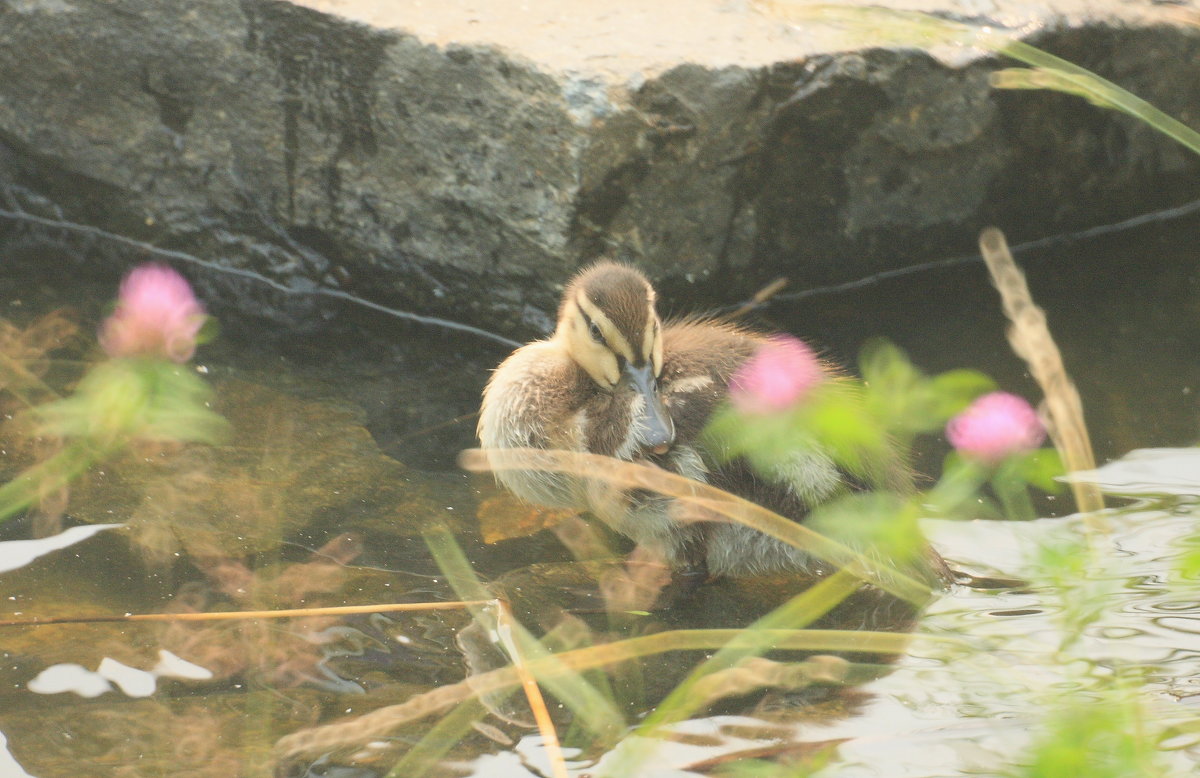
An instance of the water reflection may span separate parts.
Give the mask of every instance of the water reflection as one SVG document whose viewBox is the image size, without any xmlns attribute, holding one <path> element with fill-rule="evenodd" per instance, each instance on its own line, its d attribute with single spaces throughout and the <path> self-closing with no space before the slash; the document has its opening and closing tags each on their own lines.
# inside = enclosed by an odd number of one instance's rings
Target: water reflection
<svg viewBox="0 0 1200 778">
<path fill-rule="evenodd" d="M 1200 498 L 1200 448 L 1168 448 L 1164 449 L 1140 449 L 1130 452 L 1118 461 L 1093 470 L 1071 474 L 1067 480 L 1095 483 L 1108 494 L 1129 496 L 1150 495 L 1175 495 L 1183 497 Z"/>
<path fill-rule="evenodd" d="M 532 628 L 589 641 L 750 622 L 809 581 L 718 582 L 669 610 L 612 617 L 604 602 L 603 571 L 573 564 L 547 519 L 531 537 L 482 535 L 476 515 L 494 490 L 451 469 L 456 452 L 473 444 L 471 419 L 486 372 L 502 355 L 483 345 L 430 332 L 385 333 L 346 312 L 326 331 L 295 335 L 226 316 L 225 336 L 201 355 L 235 437 L 217 449 L 144 449 L 77 484 L 57 513 L 71 534 L 119 524 L 67 548 L 9 556 L 0 616 L 86 616 L 453 599 L 418 534 L 434 520 L 451 525 L 474 565 Z M 1200 692 L 1200 610 L 1195 593 L 1176 584 L 1179 557 L 1198 546 L 1195 448 L 1143 452 L 1091 475 L 1109 490 L 1144 500 L 1113 512 L 1101 559 L 1078 584 L 1101 592 L 1106 612 L 1063 654 L 1063 620 L 1072 593 L 1046 587 L 1035 545 L 1082 532 L 1076 520 L 932 522 L 928 532 L 941 551 L 978 580 L 935 601 L 925 613 L 867 592 L 829 616 L 820 627 L 915 630 L 922 637 L 893 666 L 864 653 L 856 683 L 726 697 L 705 716 L 677 725 L 650 762 L 656 775 L 707 773 L 733 756 L 802 761 L 836 748 L 836 775 L 926 776 L 989 773 L 1025 745 L 1046 688 L 1100 689 L 1117 665 L 1142 673 L 1151 692 L 1191 704 Z M 412 699 L 496 662 L 462 639 L 469 617 L 449 611 L 265 622 L 53 625 L 0 632 L 0 728 L 19 767 L 3 774 L 46 777 L 103 770 L 105 775 L 270 775 L 279 737 Z M 1196 272 L 1171 237 L 1147 231 L 1127 245 L 1032 263 L 1029 274 L 1084 391 L 1105 455 L 1140 446 L 1183 446 L 1196 437 L 1195 349 Z M 890 334 L 929 372 L 967 365 L 983 368 L 1017 391 L 1026 379 L 1002 342 L 1003 325 L 982 273 L 966 270 L 941 277 L 948 288 L 935 293 L 922 283 L 766 312 L 847 359 L 868 336 Z M 460 738 L 449 756 L 457 775 L 535 775 L 546 770 L 544 743 L 529 732 L 524 699 L 485 700 L 496 714 Z M 0 277 L 6 316 L 26 329 L 47 311 L 68 305 L 82 333 L 93 328 L 112 283 L 67 287 Z M 631 722 L 659 701 L 700 656 L 691 651 L 625 664 L 606 677 Z M 429 731 L 431 718 L 391 730 L 378 746 L 310 759 L 295 774 L 385 775 L 394 759 Z M 41 365 L 45 381 L 64 385 L 90 355 L 77 340 Z M 629 737 L 609 753 L 568 751 L 576 774 L 597 771 L 631 745 Z M 70 666 L 101 693 L 85 700 L 46 672 Z M 1155 305 L 1128 292 L 1132 246 L 1139 248 L 1140 289 L 1157 295 Z M 183 677 L 159 670 L 165 652 L 210 675 Z M 966 635 L 976 649 L 951 652 L 938 638 Z M 27 543 L 29 523 L 3 526 L 5 538 Z M 987 577 L 1034 582 L 985 587 Z M 153 678 L 151 695 L 127 680 Z M 1188 741 L 1176 756 L 1195 760 Z"/>
</svg>

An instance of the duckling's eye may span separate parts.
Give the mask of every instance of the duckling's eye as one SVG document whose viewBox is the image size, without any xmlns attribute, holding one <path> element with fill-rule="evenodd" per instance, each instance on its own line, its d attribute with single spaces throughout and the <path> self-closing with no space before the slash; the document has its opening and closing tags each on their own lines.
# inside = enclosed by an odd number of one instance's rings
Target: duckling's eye
<svg viewBox="0 0 1200 778">
<path fill-rule="evenodd" d="M 607 345 L 604 337 L 598 324 L 594 321 L 589 324 L 589 333 L 591 337 L 595 342 L 603 345 Z"/>
</svg>

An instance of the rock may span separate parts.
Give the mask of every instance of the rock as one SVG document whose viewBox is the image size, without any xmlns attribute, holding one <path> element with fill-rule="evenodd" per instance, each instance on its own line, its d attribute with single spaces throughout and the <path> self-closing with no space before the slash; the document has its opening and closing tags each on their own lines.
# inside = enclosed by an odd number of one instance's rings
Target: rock
<svg viewBox="0 0 1200 778">
<path fill-rule="evenodd" d="M 796 288 L 834 283 L 971 251 L 980 227 L 995 223 L 1016 242 L 1128 218 L 1200 197 L 1197 156 L 1132 119 L 1058 93 L 993 91 L 987 74 L 1008 63 L 970 51 L 848 47 L 834 28 L 793 24 L 788 4 L 731 0 L 589 3 L 584 0 L 540 0 L 494 7 L 460 0 L 400 5 L 370 0 L 199 0 L 183 5 L 144 0 L 8 0 L 0 6 L 0 209 L 0 256 L 19 255 L 31 239 L 73 240 L 84 262 L 143 260 L 147 247 L 34 223 L 29 217 L 75 223 L 190 255 L 219 269 L 251 271 L 297 293 L 283 294 L 258 280 L 199 268 L 193 275 L 210 298 L 299 323 L 315 319 L 310 289 L 322 287 L 520 337 L 540 334 L 550 325 L 559 285 L 582 263 L 603 255 L 633 261 L 663 283 L 672 310 L 702 301 L 737 300 L 776 276 L 788 275 Z M 1194 5 L 980 2 L 920 1 L 909 7 L 972 16 L 971 22 L 1038 31 L 1031 42 L 1108 77 L 1193 126 L 1200 126 L 1200 50 Z"/>
</svg>

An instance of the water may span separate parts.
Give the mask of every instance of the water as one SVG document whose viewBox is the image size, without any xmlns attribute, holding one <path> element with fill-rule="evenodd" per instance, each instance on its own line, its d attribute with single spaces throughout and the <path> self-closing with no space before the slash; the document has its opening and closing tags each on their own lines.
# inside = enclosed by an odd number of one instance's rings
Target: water
<svg viewBox="0 0 1200 778">
<path fill-rule="evenodd" d="M 426 602 L 456 599 L 418 534 L 429 520 L 450 525 L 480 576 L 501 580 L 531 626 L 565 599 L 593 632 L 616 627 L 631 632 L 737 625 L 785 595 L 780 589 L 710 585 L 676 610 L 613 626 L 589 611 L 596 594 L 550 533 L 483 543 L 475 511 L 495 490 L 455 470 L 455 452 L 473 445 L 473 412 L 488 369 L 504 355 L 488 344 L 390 322 L 354 310 L 324 310 L 326 324 L 298 334 L 221 311 L 223 335 L 197 357 L 236 433 L 216 452 L 147 451 L 107 466 L 73 486 L 61 518 L 50 505 L 39 520 L 47 533 L 76 524 L 120 523 L 67 547 L 11 546 L 0 558 L 0 618 L 289 608 L 364 603 Z M 1041 505 L 1049 518 L 1030 523 L 930 522 L 929 534 L 946 557 L 974 575 L 1028 579 L 1030 586 L 960 586 L 931 604 L 916 625 L 907 611 L 855 608 L 832 619 L 916 632 L 910 653 L 848 692 L 828 696 L 773 693 L 730 700 L 684 725 L 653 755 L 653 775 L 704 775 L 722 755 L 748 751 L 789 759 L 836 741 L 834 776 L 955 776 L 995 773 L 1027 745 L 1051 689 L 1103 689 L 1115 667 L 1139 672 L 1159 715 L 1187 717 L 1200 699 L 1200 588 L 1171 581 L 1179 557 L 1195 546 L 1200 468 L 1186 447 L 1197 439 L 1199 277 L 1191 250 L 1194 223 L 1153 229 L 1020 258 L 1080 387 L 1100 460 L 1152 449 L 1096 476 L 1110 490 L 1137 496 L 1111 500 L 1110 534 L 1094 538 L 1097 561 L 1070 591 L 1049 584 L 1034 551 L 1048 539 L 1078 537 L 1085 531 L 1062 500 Z M 470 619 L 457 610 L 268 621 L 61 624 L 0 630 L 0 726 L 9 756 L 0 749 L 0 776 L 269 776 L 277 739 L 319 723 L 356 717 L 462 679 L 464 659 L 456 640 Z M 833 356 L 851 363 L 863 341 L 886 334 L 928 372 L 974 366 L 994 376 L 1003 388 L 1030 396 L 1038 394 L 1003 340 L 1004 321 L 980 265 L 970 265 L 881 284 L 855 293 L 778 302 L 761 313 L 762 321 L 811 338 Z M 23 329 L 64 305 L 80 335 L 54 356 L 45 381 L 62 387 L 94 353 L 88 341 L 115 287 L 115 277 L 39 278 L 26 268 L 0 279 L 0 314 Z M 528 716 L 516 698 L 467 734 L 434 774 L 510 776 L 549 774 L 542 740 L 518 722 Z M 640 678 L 626 669 L 610 677 L 615 697 L 632 721 L 660 699 L 699 656 L 695 652 L 648 659 Z M 328 762 L 307 775 L 378 776 L 428 729 L 428 719 L 396 728 L 375 747 L 351 748 L 357 768 L 338 774 Z M 1062 616 L 1087 595 L 1103 605 L 1103 616 L 1064 650 Z M 629 740 L 607 753 L 570 750 L 578 776 L 619 757 Z M 1183 732 L 1168 744 L 1181 775 L 1200 755 L 1193 737 Z M 3 426 L 8 470 L 32 454 Z M 29 538 L 31 518 L 0 525 L 0 541 Z M 964 637 L 972 650 L 950 650 L 938 637 Z M 934 467 L 943 450 L 932 445 L 921 462 Z"/>
</svg>

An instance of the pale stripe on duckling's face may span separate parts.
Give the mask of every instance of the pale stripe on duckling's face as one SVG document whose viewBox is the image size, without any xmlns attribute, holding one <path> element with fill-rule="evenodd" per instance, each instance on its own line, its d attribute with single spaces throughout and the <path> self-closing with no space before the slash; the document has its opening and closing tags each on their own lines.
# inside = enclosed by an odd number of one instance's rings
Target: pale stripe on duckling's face
<svg viewBox="0 0 1200 778">
<path fill-rule="evenodd" d="M 603 310 L 589 300 L 581 288 L 576 295 L 567 313 L 577 313 L 572 323 L 569 349 L 576 360 L 602 387 L 610 389 L 616 386 L 621 376 L 620 358 L 629 361 L 634 360 L 634 354 L 626 338 Z"/>
<path fill-rule="evenodd" d="M 635 350 L 626 332 L 627 327 L 620 326 L 599 306 L 587 297 L 585 289 L 580 289 L 565 308 L 567 348 L 572 357 L 602 388 L 611 389 L 619 382 L 624 363 L 635 365 L 652 364 L 655 376 L 662 374 L 662 343 L 661 326 L 654 310 L 652 292 L 646 301 L 647 310 L 637 344 L 639 348 Z"/>
<path fill-rule="evenodd" d="M 555 338 L 575 364 L 603 391 L 612 395 L 619 405 L 589 417 L 590 437 L 598 441 L 606 437 L 601 428 L 620 433 L 623 442 L 616 445 L 618 456 L 627 459 L 643 449 L 660 454 L 668 450 L 674 439 L 674 424 L 663 402 L 658 385 L 663 363 L 662 327 L 656 312 L 654 290 L 642 275 L 627 267 L 611 263 L 600 263 L 581 274 L 565 291 Z"/>
</svg>

